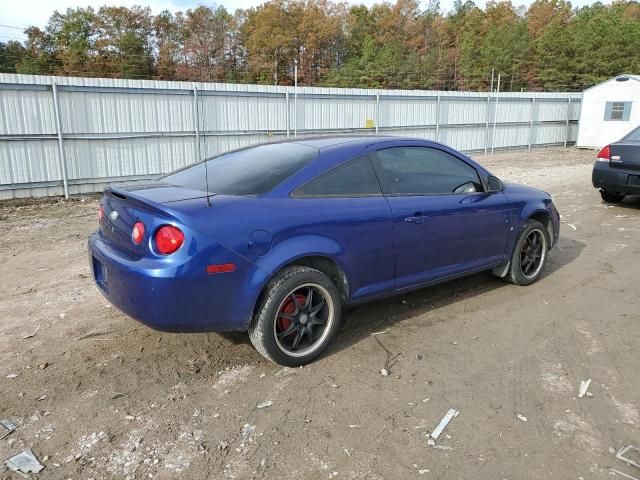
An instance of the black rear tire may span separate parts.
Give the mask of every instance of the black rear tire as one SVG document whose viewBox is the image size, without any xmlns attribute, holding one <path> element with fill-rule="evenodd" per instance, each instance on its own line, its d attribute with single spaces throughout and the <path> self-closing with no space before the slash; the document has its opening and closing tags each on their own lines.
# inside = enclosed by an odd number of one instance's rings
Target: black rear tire
<svg viewBox="0 0 640 480">
<path fill-rule="evenodd" d="M 525 286 L 533 283 L 538 280 L 545 265 L 550 243 L 548 231 L 543 224 L 536 220 L 530 219 L 525 224 L 516 242 L 507 273 L 503 279 L 508 282 L 517 285 Z"/>
<path fill-rule="evenodd" d="M 621 194 L 605 191 L 607 190 L 601 189 L 600 192 L 602 199 L 606 202 L 613 203 L 617 203 L 621 202 L 624 198 L 626 194 Z"/>
<path fill-rule="evenodd" d="M 267 284 L 259 302 L 249 329 L 250 340 L 258 352 L 270 361 L 284 366 L 295 367 L 309 363 L 323 353 L 334 338 L 339 326 L 341 317 L 341 296 L 333 281 L 321 271 L 305 266 L 294 265 L 283 269 Z"/>
</svg>

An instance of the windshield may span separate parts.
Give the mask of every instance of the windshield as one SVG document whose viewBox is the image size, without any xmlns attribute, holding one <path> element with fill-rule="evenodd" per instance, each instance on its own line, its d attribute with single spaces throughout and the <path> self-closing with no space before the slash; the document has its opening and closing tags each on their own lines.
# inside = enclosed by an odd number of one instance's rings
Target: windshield
<svg viewBox="0 0 640 480">
<path fill-rule="evenodd" d="M 318 155 L 318 150 L 309 146 L 293 143 L 266 144 L 226 153 L 197 164 L 184 168 L 161 178 L 163 182 L 195 190 L 207 191 L 206 183 L 208 179 L 208 192 L 212 194 L 235 195 L 259 195 L 269 191 L 299 170 Z"/>
</svg>

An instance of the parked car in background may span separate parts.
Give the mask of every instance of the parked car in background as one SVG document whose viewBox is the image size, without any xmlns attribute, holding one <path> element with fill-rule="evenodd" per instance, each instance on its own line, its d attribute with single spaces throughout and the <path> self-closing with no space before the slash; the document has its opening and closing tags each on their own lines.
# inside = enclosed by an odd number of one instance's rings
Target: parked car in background
<svg viewBox="0 0 640 480">
<path fill-rule="evenodd" d="M 627 194 L 640 194 L 640 126 L 618 141 L 606 146 L 599 151 L 593 168 L 592 177 L 593 186 L 599 189 L 603 200 L 613 203 L 622 201 Z"/>
<path fill-rule="evenodd" d="M 439 143 L 406 138 L 366 136 L 300 139 L 292 142 L 270 143 L 225 153 L 145 184 L 106 187 L 100 206 L 100 229 L 89 238 L 89 258 L 96 284 L 111 303 L 127 314 L 156 329 L 181 332 L 247 330 L 254 347 L 268 359 L 293 367 L 311 361 L 327 348 L 339 328 L 342 308 L 488 269 L 511 283 L 525 286 L 539 279 L 549 250 L 559 238 L 559 216 L 548 193 L 516 184 L 505 184 L 463 154 Z"/>
</svg>

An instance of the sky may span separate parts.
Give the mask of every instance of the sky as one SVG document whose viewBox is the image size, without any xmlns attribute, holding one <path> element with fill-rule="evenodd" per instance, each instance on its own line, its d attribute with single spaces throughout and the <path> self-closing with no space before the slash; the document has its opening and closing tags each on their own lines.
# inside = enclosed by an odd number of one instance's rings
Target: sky
<svg viewBox="0 0 640 480">
<path fill-rule="evenodd" d="M 47 22 L 50 16 L 55 10 L 64 11 L 68 8 L 85 7 L 91 4 L 95 6 L 109 5 L 128 6 L 137 5 L 150 6 L 153 13 L 158 13 L 166 9 L 173 11 L 194 8 L 201 4 L 208 5 L 224 5 L 230 12 L 238 8 L 246 8 L 261 4 L 265 0 L 219 0 L 215 1 L 171 0 L 44 0 L 0 0 L 0 42 L 6 42 L 10 40 L 22 40 L 26 38 L 22 32 L 25 27 L 33 25 L 43 27 Z M 381 3 L 382 0 L 350 0 L 349 4 L 364 4 L 369 6 L 375 3 Z M 452 9 L 454 0 L 440 0 L 441 9 L 445 11 Z M 592 3 L 592 0 L 572 0 L 573 6 L 581 6 Z M 512 0 L 513 4 L 517 6 L 522 4 L 527 5 L 533 0 Z M 476 0 L 475 4 L 484 8 L 485 0 Z M 421 2 L 426 5 L 426 1 Z"/>
</svg>

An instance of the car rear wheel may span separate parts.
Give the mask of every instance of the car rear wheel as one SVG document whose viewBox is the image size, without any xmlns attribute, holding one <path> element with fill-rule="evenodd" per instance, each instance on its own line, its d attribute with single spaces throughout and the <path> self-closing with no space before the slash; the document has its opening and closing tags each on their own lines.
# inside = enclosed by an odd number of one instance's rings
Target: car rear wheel
<svg viewBox="0 0 640 480">
<path fill-rule="evenodd" d="M 625 195 L 626 194 L 621 194 L 609 192 L 603 189 L 600 192 L 602 199 L 606 202 L 612 203 L 616 203 L 620 202 L 624 199 Z"/>
<path fill-rule="evenodd" d="M 294 367 L 308 363 L 320 355 L 328 346 L 337 332 L 341 316 L 341 305 L 340 294 L 330 278 L 318 270 L 304 266 L 293 266 L 282 269 L 268 285 L 260 301 L 249 330 L 249 335 L 252 343 L 259 353 L 271 361 L 285 366 Z"/>
<path fill-rule="evenodd" d="M 507 274 L 504 279 L 509 282 L 518 285 L 529 285 L 535 282 L 540 276 L 546 262 L 547 254 L 549 247 L 549 240 L 548 233 L 543 224 L 535 220 L 528 220 L 516 243 Z"/>
</svg>

